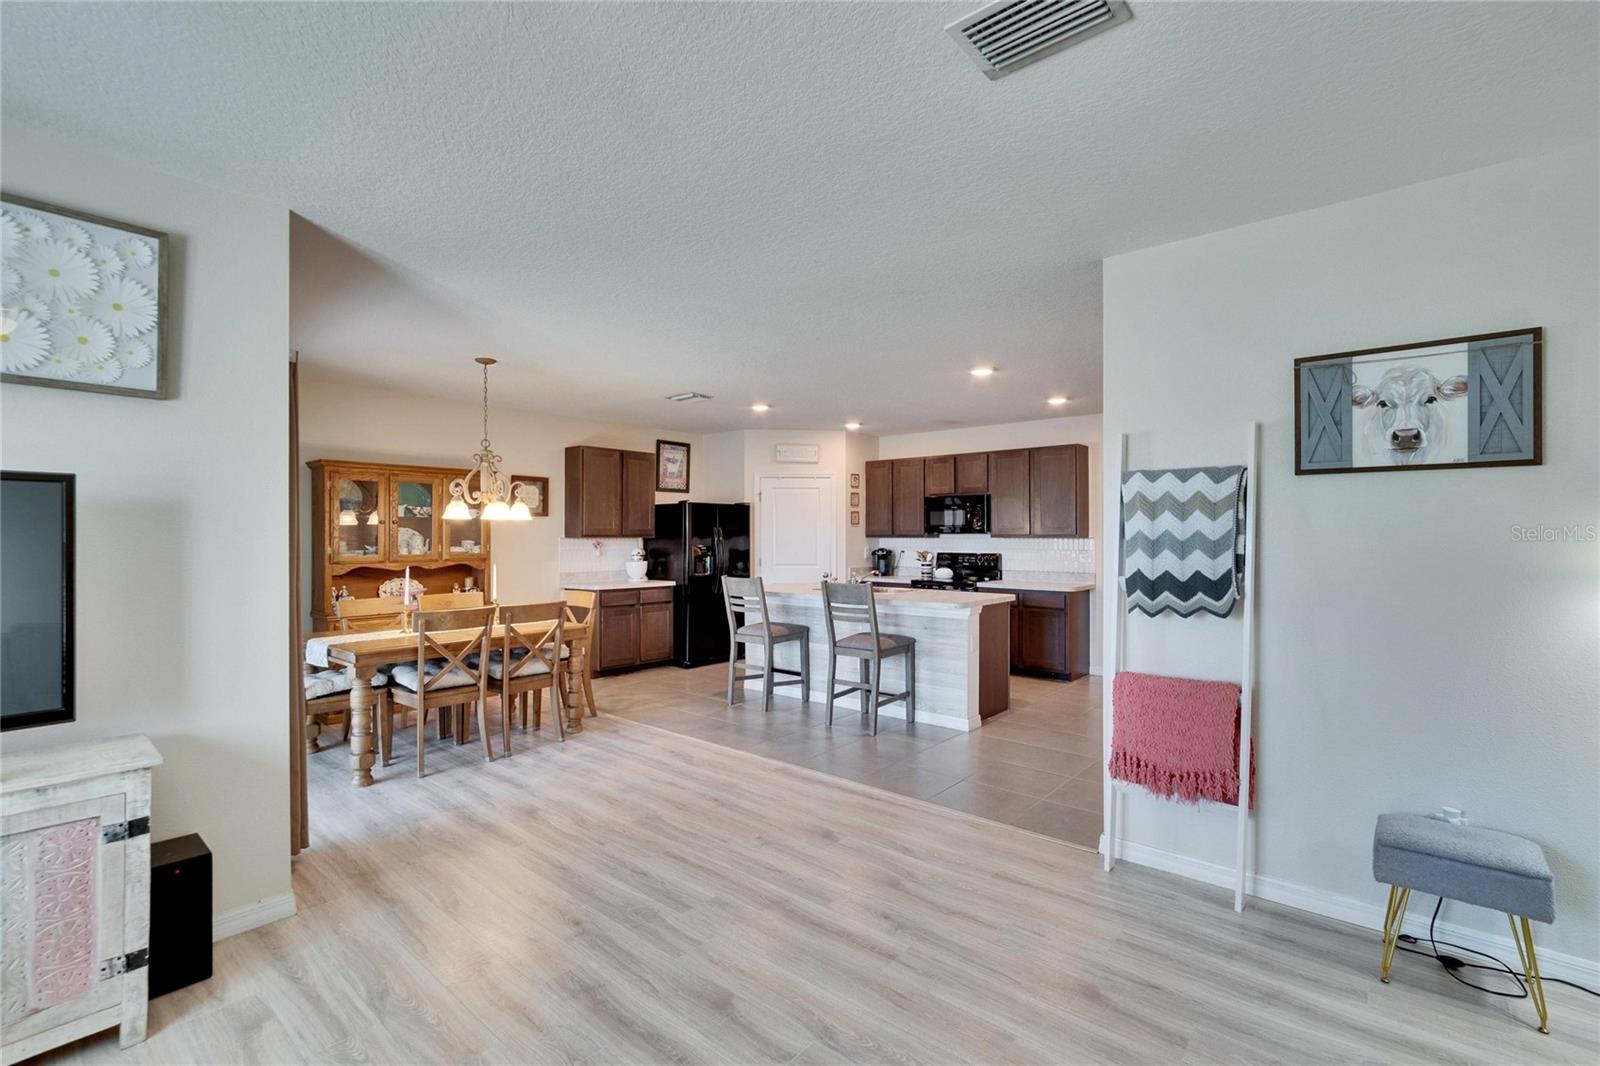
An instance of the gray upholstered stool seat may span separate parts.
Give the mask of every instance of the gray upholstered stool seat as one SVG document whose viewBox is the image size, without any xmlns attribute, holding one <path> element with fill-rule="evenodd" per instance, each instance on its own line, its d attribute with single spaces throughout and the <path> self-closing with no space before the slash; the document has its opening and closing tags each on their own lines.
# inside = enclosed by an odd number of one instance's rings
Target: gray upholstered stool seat
<svg viewBox="0 0 1600 1066">
<path fill-rule="evenodd" d="M 1454 824 L 1426 816 L 1406 813 L 1388 813 L 1378 816 L 1373 845 L 1373 869 L 1375 880 L 1391 885 L 1385 924 L 1381 979 L 1387 983 L 1411 890 L 1506 912 L 1521 960 L 1530 996 L 1539 1015 L 1541 1032 L 1548 1032 L 1548 1013 L 1533 945 L 1530 921 L 1554 922 L 1553 876 L 1542 849 L 1533 841 L 1505 832 Z"/>
<path fill-rule="evenodd" d="M 868 632 L 860 632 L 843 637 L 836 641 L 835 646 L 842 650 L 859 650 L 870 651 L 873 646 L 873 635 Z M 879 634 L 876 639 L 879 650 L 886 653 L 894 649 L 909 647 L 915 643 L 914 638 L 900 634 Z"/>
<path fill-rule="evenodd" d="M 1532 841 L 1509 833 L 1469 826 L 1459 826 L 1434 818 L 1409 813 L 1387 813 L 1378 817 L 1373 849 L 1373 867 L 1376 880 L 1548 923 L 1555 921 L 1552 874 L 1541 847 Z"/>
<path fill-rule="evenodd" d="M 743 638 L 764 639 L 769 635 L 775 641 L 796 638 L 803 634 L 808 634 L 808 626 L 786 623 L 764 623 L 758 622 L 740 626 L 736 631 L 736 637 Z"/>
</svg>

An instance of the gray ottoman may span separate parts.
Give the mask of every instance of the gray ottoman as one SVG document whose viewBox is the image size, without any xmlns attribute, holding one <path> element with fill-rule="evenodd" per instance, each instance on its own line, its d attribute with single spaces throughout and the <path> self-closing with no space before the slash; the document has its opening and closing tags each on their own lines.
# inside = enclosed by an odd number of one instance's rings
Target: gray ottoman
<svg viewBox="0 0 1600 1066">
<path fill-rule="evenodd" d="M 1381 980 L 1387 984 L 1411 890 L 1416 890 L 1506 912 L 1522 964 L 1530 996 L 1538 1012 L 1541 1032 L 1548 1033 L 1548 1013 L 1533 944 L 1530 920 L 1552 923 L 1554 919 L 1552 874 L 1541 848 L 1532 841 L 1507 833 L 1474 827 L 1459 826 L 1426 816 L 1391 812 L 1378 816 L 1373 847 L 1374 879 L 1391 886 L 1385 920 Z"/>
</svg>

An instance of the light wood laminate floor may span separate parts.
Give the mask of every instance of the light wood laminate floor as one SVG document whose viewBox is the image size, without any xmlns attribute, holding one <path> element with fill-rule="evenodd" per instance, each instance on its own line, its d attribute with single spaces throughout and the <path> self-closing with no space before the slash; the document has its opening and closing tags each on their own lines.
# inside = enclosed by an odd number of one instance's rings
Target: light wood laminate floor
<svg viewBox="0 0 1600 1066">
<path fill-rule="evenodd" d="M 601 717 L 567 742 L 516 734 L 514 756 L 485 765 L 480 747 L 430 742 L 428 778 L 413 777 L 409 730 L 373 788 L 351 791 L 341 748 L 311 758 L 314 846 L 294 863 L 299 915 L 217 944 L 215 978 L 153 1002 L 148 1043 L 119 1053 L 113 1033 L 56 1052 L 49 1061 L 167 1062 L 1057 1062 L 1596 1061 L 1598 1014 L 1582 994 L 1551 988 L 1552 1036 L 1536 1033 L 1528 1004 L 1494 1000 L 1456 985 L 1434 964 L 1402 955 L 1391 986 L 1377 982 L 1378 934 L 1262 904 L 1236 916 L 1226 892 L 1128 865 L 1107 876 L 1092 855 L 1043 836 L 907 797 L 612 717 Z"/>
<path fill-rule="evenodd" d="M 971 732 L 881 718 L 879 736 L 871 736 L 854 696 L 837 701 L 833 728 L 827 727 L 825 706 L 819 701 L 801 702 L 794 688 L 777 688 L 771 711 L 763 713 L 758 693 L 748 693 L 731 707 L 727 705 L 725 664 L 686 670 L 664 667 L 596 680 L 597 701 L 610 713 L 730 747 L 842 777 L 1048 835 L 1084 848 L 1097 849 L 1102 829 L 1102 723 L 1100 678 L 1088 677 L 1069 683 L 1013 676 L 1011 706 Z"/>
</svg>

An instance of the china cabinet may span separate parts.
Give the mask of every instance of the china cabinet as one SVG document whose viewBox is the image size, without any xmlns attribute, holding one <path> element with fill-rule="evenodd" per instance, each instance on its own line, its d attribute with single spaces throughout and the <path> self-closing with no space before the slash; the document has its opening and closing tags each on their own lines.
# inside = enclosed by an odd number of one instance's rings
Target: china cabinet
<svg viewBox="0 0 1600 1066">
<path fill-rule="evenodd" d="M 146 737 L 127 736 L 7 753 L 0 774 L 0 1010 L 0 1054 L 7 1065 L 111 1027 L 120 1027 L 120 1045 L 125 1049 L 145 1039 L 148 995 L 151 770 L 163 759 Z"/>
<path fill-rule="evenodd" d="M 447 521 L 442 518 L 451 480 L 462 475 L 460 469 L 319 459 L 307 463 L 312 473 L 312 629 L 323 630 L 333 628 L 335 589 L 359 598 L 377 596 L 381 585 L 404 574 L 407 566 L 428 593 L 449 592 L 455 585 L 485 587 L 489 558 L 490 525 L 479 520 L 475 507 L 469 520 Z"/>
</svg>

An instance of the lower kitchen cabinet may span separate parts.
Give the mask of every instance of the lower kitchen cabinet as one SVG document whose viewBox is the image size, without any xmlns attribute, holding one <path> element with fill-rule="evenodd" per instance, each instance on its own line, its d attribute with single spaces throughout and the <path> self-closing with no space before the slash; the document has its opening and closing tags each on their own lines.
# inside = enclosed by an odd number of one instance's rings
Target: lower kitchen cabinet
<svg viewBox="0 0 1600 1066">
<path fill-rule="evenodd" d="M 1016 599 L 1011 608 L 1011 672 L 1072 680 L 1089 673 L 1089 639 L 1090 609 L 1088 592 L 1057 592 L 1015 591 Z"/>
<path fill-rule="evenodd" d="M 660 586 L 641 589 L 612 589 L 599 591 L 595 631 L 591 637 L 591 653 L 594 673 L 598 674 L 625 670 L 669 661 L 673 654 L 674 587 Z"/>
</svg>

